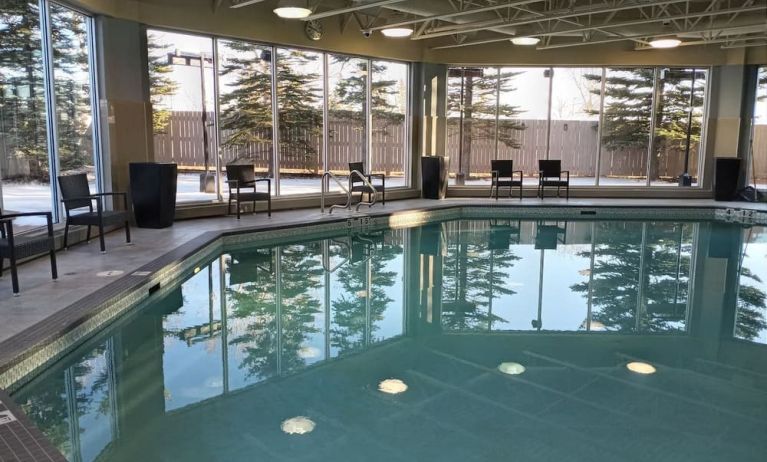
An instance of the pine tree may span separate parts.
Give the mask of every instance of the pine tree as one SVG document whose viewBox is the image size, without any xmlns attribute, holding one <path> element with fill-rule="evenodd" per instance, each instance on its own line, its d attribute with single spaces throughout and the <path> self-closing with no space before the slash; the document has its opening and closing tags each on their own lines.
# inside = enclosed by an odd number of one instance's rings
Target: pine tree
<svg viewBox="0 0 767 462">
<path fill-rule="evenodd" d="M 0 30 L 0 132 L 4 141 L 2 145 L 4 162 L 15 157 L 28 164 L 30 178 L 42 181 L 48 181 L 49 177 L 43 76 L 42 45 L 40 36 L 39 9 L 37 2 L 29 2 L 22 0 L 3 1 L 3 7 L 0 11 L 0 23 L 4 25 Z M 25 174 L 23 167 L 19 172 L 3 170 L 3 174 L 6 178 Z"/>
<path fill-rule="evenodd" d="M 167 129 L 170 122 L 171 112 L 166 102 L 168 98 L 174 95 L 178 89 L 178 85 L 168 74 L 172 73 L 172 68 L 168 61 L 167 47 L 161 45 L 156 36 L 150 30 L 147 35 L 148 63 L 148 72 L 150 88 L 150 101 L 152 106 L 153 124 L 153 134 L 163 134 L 167 133 Z"/>
</svg>

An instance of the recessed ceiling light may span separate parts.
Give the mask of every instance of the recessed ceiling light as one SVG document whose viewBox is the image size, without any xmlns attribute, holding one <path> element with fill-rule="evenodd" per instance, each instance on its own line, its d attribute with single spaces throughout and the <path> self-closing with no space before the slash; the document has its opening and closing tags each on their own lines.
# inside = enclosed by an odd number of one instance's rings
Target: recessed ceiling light
<svg viewBox="0 0 767 462">
<path fill-rule="evenodd" d="M 526 369 L 523 365 L 515 362 L 503 362 L 498 366 L 498 370 L 502 373 L 510 375 L 518 375 L 524 373 Z"/>
<path fill-rule="evenodd" d="M 511 39 L 511 42 L 515 45 L 529 46 L 536 45 L 540 42 L 540 39 L 536 37 L 515 37 Z"/>
<path fill-rule="evenodd" d="M 626 364 L 626 368 L 630 371 L 640 374 L 647 375 L 656 373 L 656 368 L 648 363 L 642 362 L 631 362 Z"/>
<path fill-rule="evenodd" d="M 273 11 L 279 17 L 287 19 L 302 19 L 308 17 L 313 12 L 308 8 L 306 7 L 306 3 L 299 0 L 281 0 Z"/>
<path fill-rule="evenodd" d="M 309 433 L 313 431 L 316 425 L 314 421 L 304 416 L 296 416 L 298 417 L 289 418 L 282 422 L 281 427 L 282 431 L 287 434 L 297 434 L 299 435 Z"/>
<path fill-rule="evenodd" d="M 408 387 L 402 380 L 398 379 L 387 379 L 380 382 L 378 389 L 381 392 L 389 394 L 399 394 L 407 391 Z"/>
<path fill-rule="evenodd" d="M 381 32 L 384 36 L 391 38 L 401 38 L 408 37 L 413 34 L 413 29 L 405 27 L 395 27 L 391 28 L 382 29 Z"/>
<path fill-rule="evenodd" d="M 663 49 L 664 48 L 673 48 L 678 46 L 681 44 L 681 40 L 674 38 L 670 38 L 658 38 L 654 39 L 649 42 L 651 47 Z"/>
</svg>

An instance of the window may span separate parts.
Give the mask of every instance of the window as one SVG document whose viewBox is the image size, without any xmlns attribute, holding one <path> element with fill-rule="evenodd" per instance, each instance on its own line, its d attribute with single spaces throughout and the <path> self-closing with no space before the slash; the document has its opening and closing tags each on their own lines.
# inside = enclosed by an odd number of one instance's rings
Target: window
<svg viewBox="0 0 767 462">
<path fill-rule="evenodd" d="M 756 98 L 754 111 L 752 140 L 751 141 L 751 153 L 752 159 L 749 166 L 749 182 L 756 185 L 759 190 L 764 190 L 767 186 L 767 67 L 760 67 L 758 70 L 757 81 Z"/>
<path fill-rule="evenodd" d="M 214 75 L 213 42 L 210 38 L 192 35 L 150 30 L 148 34 L 150 91 L 153 110 L 153 125 L 155 160 L 159 162 L 175 162 L 178 167 L 177 202 L 210 201 L 217 199 L 216 154 L 214 104 Z"/>
<path fill-rule="evenodd" d="M 91 41 L 91 18 L 57 4 L 47 2 L 11 0 L 4 3 L 0 16 L 0 141 L 1 206 L 5 213 L 43 211 L 52 211 L 56 221 L 58 214 L 56 175 L 87 172 L 94 191 L 98 189 L 98 173 L 95 161 L 98 157 L 97 128 L 94 105 Z M 34 217 L 17 219 L 13 225 L 22 229 L 44 224 L 44 218 Z M 41 25 L 40 11 L 47 20 Z M 48 49 L 48 36 L 53 49 Z"/>
<path fill-rule="evenodd" d="M 407 186 L 408 182 L 407 176 L 410 159 L 407 154 L 409 150 L 408 127 L 409 123 L 408 114 L 408 85 L 409 81 L 408 68 L 407 64 L 382 61 L 371 61 L 371 68 L 372 75 L 371 84 L 371 162 L 370 173 L 386 174 L 387 188 Z"/>
<path fill-rule="evenodd" d="M 272 52 L 271 48 L 238 41 L 217 40 L 218 59 L 220 142 L 220 176 L 225 177 L 225 164 L 244 162 L 254 163 L 259 176 L 274 178 L 272 71 Z M 276 194 L 276 188 L 273 184 L 272 194 Z M 223 188 L 224 194 L 228 193 L 228 188 Z"/>
<path fill-rule="evenodd" d="M 348 176 L 348 163 L 353 162 L 363 162 L 365 167 L 369 167 L 366 130 L 367 120 L 367 92 L 368 60 L 340 55 L 328 55 L 328 137 L 327 170 L 339 176 Z M 331 189 L 339 189 L 335 183 L 331 181 Z"/>
<path fill-rule="evenodd" d="M 754 226 L 742 231 L 742 235 L 738 286 L 737 287 L 737 300 L 734 333 L 735 338 L 762 344 L 767 344 L 767 263 L 767 227 L 761 226 Z"/>
<path fill-rule="evenodd" d="M 707 76 L 707 70 L 683 68 L 571 68 L 567 67 L 533 68 L 529 67 L 477 68 L 458 68 L 448 70 L 447 153 L 450 158 L 451 183 L 457 185 L 487 184 L 491 159 L 513 159 L 517 170 L 522 170 L 527 184 L 536 184 L 538 159 L 561 159 L 563 170 L 569 170 L 573 185 L 594 186 L 655 186 L 678 185 L 680 176 L 687 172 L 692 186 L 698 183 Z"/>
</svg>

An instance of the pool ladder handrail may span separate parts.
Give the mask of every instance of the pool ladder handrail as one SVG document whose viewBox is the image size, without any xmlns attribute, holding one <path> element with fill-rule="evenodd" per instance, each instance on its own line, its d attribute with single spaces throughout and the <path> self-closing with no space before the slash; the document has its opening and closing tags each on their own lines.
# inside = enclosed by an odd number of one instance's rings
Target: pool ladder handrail
<svg viewBox="0 0 767 462">
<path fill-rule="evenodd" d="M 355 211 L 359 211 L 360 206 L 365 205 L 371 207 L 377 202 L 377 190 L 362 173 L 357 170 L 352 170 L 349 175 L 348 182 L 348 187 L 343 185 L 336 175 L 329 171 L 325 171 L 322 176 L 321 183 L 321 213 L 325 214 L 325 196 L 329 191 L 330 178 L 332 178 L 344 192 L 346 194 L 347 200 L 345 205 L 334 204 L 329 207 L 328 214 L 332 214 L 333 208 L 344 208 L 351 211 L 351 202 L 352 198 L 351 187 L 351 182 L 352 176 L 357 175 L 363 182 L 367 186 L 372 190 L 372 200 L 369 202 L 360 201 L 356 206 Z"/>
</svg>

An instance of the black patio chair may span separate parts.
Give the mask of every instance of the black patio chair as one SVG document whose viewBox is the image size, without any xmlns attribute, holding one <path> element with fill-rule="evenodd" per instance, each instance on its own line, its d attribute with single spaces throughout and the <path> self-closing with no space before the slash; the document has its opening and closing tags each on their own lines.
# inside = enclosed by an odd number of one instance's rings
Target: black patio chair
<svg viewBox="0 0 767 462">
<path fill-rule="evenodd" d="M 5 257 L 9 259 L 13 293 L 15 297 L 20 293 L 17 268 L 18 260 L 49 252 L 51 266 L 52 280 L 58 279 L 52 219 L 52 212 L 37 212 L 5 214 L 0 210 L 0 277 L 2 277 Z M 40 235 L 34 234 L 14 235 L 13 220 L 19 217 L 31 217 L 33 216 L 42 216 L 46 218 L 47 226 L 47 232 Z"/>
<path fill-rule="evenodd" d="M 365 171 L 363 162 L 352 162 L 348 164 L 350 173 L 355 170 L 361 173 L 373 187 L 377 193 L 381 193 L 382 205 L 385 205 L 385 183 L 386 179 L 384 174 L 367 174 Z M 360 192 L 360 201 L 362 201 L 363 195 L 368 193 L 368 202 L 374 190 L 368 187 L 360 177 L 356 175 L 350 175 L 350 193 Z M 382 183 L 373 184 L 373 178 L 379 178 Z"/>
<path fill-rule="evenodd" d="M 519 198 L 522 199 L 523 189 L 523 172 L 520 170 L 513 170 L 513 160 L 491 160 L 491 174 L 492 172 L 490 197 L 492 198 L 493 194 L 493 188 L 495 188 L 495 198 L 498 199 L 500 187 L 509 187 L 509 197 L 511 197 L 513 188 L 518 186 L 519 190 Z M 519 173 L 519 180 L 515 179 L 515 174 Z"/>
<path fill-rule="evenodd" d="M 66 214 L 66 220 L 63 247 L 68 249 L 68 235 L 69 227 L 76 225 L 87 226 L 86 242 L 90 242 L 92 225 L 98 227 L 101 253 L 106 253 L 104 228 L 108 226 L 118 226 L 122 225 L 125 227 L 126 243 L 131 244 L 130 227 L 130 214 L 128 204 L 127 193 L 121 192 L 90 193 L 87 175 L 83 174 L 57 176 L 62 196 L 62 201 Z M 122 196 L 124 210 L 106 210 L 103 198 Z M 77 212 L 81 209 L 87 208 L 89 211 Z M 95 211 L 93 205 L 94 201 L 96 205 Z"/>
<path fill-rule="evenodd" d="M 566 198 L 569 199 L 569 186 L 570 172 L 561 170 L 561 160 L 539 160 L 539 172 L 538 193 L 538 197 L 543 198 L 544 196 L 544 187 L 557 187 L 557 197 L 560 197 L 560 188 L 565 187 L 566 189 Z M 563 174 L 565 174 L 565 179 L 561 178 Z"/>
<path fill-rule="evenodd" d="M 268 217 L 271 217 L 271 178 L 255 178 L 255 166 L 252 164 L 230 164 L 226 166 L 227 176 L 227 182 L 229 189 L 229 194 L 227 214 L 231 213 L 232 202 L 235 201 L 237 206 L 237 219 L 240 219 L 241 211 L 240 203 L 245 202 L 252 202 L 253 206 L 253 213 L 256 214 L 256 200 L 267 200 L 267 207 Z M 257 191 L 257 182 L 266 182 L 266 192 Z"/>
</svg>

